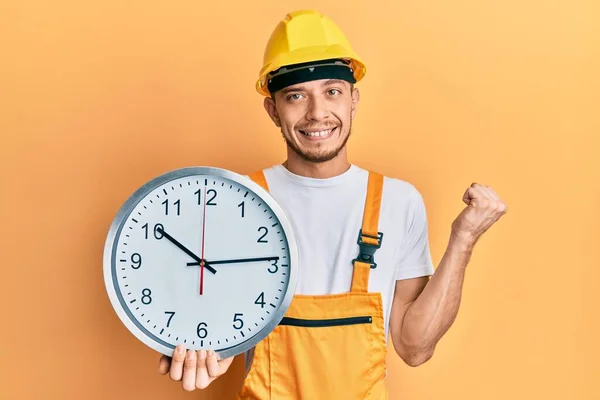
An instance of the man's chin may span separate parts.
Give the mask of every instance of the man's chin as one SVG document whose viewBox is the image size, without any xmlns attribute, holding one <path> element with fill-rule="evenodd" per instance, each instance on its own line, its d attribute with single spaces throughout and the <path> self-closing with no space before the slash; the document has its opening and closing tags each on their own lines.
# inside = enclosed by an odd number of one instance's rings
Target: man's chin
<svg viewBox="0 0 600 400">
<path fill-rule="evenodd" d="M 317 163 L 323 163 L 331 160 L 335 158 L 340 153 L 341 149 L 336 149 L 324 151 L 310 151 L 302 150 L 296 147 L 292 147 L 295 153 L 303 159 L 310 162 Z"/>
</svg>

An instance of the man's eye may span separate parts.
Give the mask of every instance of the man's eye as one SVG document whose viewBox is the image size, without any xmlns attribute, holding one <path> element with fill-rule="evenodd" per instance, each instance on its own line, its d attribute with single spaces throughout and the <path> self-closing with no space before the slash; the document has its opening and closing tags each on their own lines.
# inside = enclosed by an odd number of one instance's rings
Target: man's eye
<svg viewBox="0 0 600 400">
<path fill-rule="evenodd" d="M 292 94 L 288 96 L 288 99 L 291 99 L 295 100 L 300 98 L 300 94 L 295 93 L 297 94 Z"/>
<path fill-rule="evenodd" d="M 335 95 L 337 95 L 341 92 L 337 89 L 331 89 L 330 92 L 330 94 Z"/>
</svg>

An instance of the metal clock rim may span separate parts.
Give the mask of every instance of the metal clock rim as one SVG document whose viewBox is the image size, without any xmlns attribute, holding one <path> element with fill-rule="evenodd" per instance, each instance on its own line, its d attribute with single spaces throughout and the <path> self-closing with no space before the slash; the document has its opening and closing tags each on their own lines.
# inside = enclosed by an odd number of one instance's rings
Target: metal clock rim
<svg viewBox="0 0 600 400">
<path fill-rule="evenodd" d="M 111 224 L 105 242 L 103 260 L 103 271 L 105 288 L 112 306 L 121 321 L 136 338 L 151 348 L 165 355 L 172 356 L 174 349 L 173 345 L 164 345 L 151 338 L 153 334 L 142 329 L 133 321 L 134 317 L 129 315 L 130 311 L 121 302 L 118 295 L 113 276 L 113 264 L 116 260 L 115 254 L 118 235 L 129 216 L 138 203 L 154 190 L 168 182 L 187 176 L 204 175 L 218 176 L 235 181 L 256 193 L 271 209 L 280 221 L 288 244 L 290 260 L 289 279 L 285 295 L 276 311 L 271 314 L 270 322 L 263 327 L 260 331 L 247 340 L 237 345 L 215 350 L 221 359 L 241 354 L 255 346 L 266 337 L 279 324 L 292 301 L 297 283 L 299 254 L 292 226 L 287 216 L 281 207 L 268 191 L 248 177 L 230 170 L 213 166 L 191 166 L 168 171 L 153 178 L 137 189 L 121 206 Z"/>
</svg>

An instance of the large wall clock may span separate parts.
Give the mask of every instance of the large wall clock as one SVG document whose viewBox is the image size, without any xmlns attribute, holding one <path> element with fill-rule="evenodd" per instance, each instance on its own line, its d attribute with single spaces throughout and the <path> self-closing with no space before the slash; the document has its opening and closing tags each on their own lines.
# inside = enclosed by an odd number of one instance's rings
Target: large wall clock
<svg viewBox="0 0 600 400">
<path fill-rule="evenodd" d="M 112 305 L 123 324 L 142 342 L 163 354 L 172 355 L 175 346 L 182 343 L 188 349 L 213 349 L 223 358 L 239 354 L 254 346 L 268 335 L 281 320 L 293 296 L 297 278 L 298 254 L 292 228 L 282 209 L 268 192 L 248 177 L 225 169 L 201 166 L 178 169 L 156 177 L 139 188 L 121 207 L 111 225 L 106 239 L 103 264 L 105 285 Z"/>
</svg>

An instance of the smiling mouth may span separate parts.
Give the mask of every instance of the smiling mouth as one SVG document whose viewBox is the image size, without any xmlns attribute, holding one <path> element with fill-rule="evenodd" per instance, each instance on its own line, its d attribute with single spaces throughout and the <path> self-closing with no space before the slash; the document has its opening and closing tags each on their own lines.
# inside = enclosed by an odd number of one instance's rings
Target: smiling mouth
<svg viewBox="0 0 600 400">
<path fill-rule="evenodd" d="M 334 127 L 332 128 L 318 131 L 314 130 L 306 131 L 308 130 L 299 130 L 299 132 L 303 134 L 305 136 L 313 138 L 324 138 L 330 136 L 337 128 L 338 127 Z"/>
</svg>

